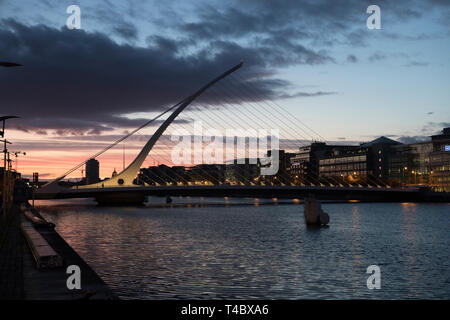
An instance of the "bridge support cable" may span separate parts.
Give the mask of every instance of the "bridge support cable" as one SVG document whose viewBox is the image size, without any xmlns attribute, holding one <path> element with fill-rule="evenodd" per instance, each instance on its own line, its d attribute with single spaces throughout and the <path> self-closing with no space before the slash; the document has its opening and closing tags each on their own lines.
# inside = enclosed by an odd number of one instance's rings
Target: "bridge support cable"
<svg viewBox="0 0 450 320">
<path fill-rule="evenodd" d="M 142 175 L 144 176 L 155 183 L 155 185 L 160 183 L 158 181 L 152 178 L 142 171 L 142 167 L 140 171 L 137 176 Z M 180 181 L 184 182 L 186 186 L 188 184 L 188 180 L 184 177 L 180 175 L 174 171 L 173 170 L 172 174 L 174 174 L 180 178 Z M 164 181 L 165 178 L 155 173 L 156 177 L 160 179 L 160 181 Z M 145 167 L 144 170 L 146 169 Z M 172 178 L 171 176 L 170 178 Z"/>
<path fill-rule="evenodd" d="M 139 174 L 140 175 L 142 175 L 150 180 L 152 180 L 155 184 L 161 184 L 158 181 L 152 178 L 145 173 L 141 171 Z M 184 181 L 185 185 L 189 185 L 188 180 L 187 180 L 183 177 L 179 175 L 174 172 L 171 173 L 175 173 L 180 179 Z M 159 177 L 160 181 L 163 181 L 168 178 L 173 178 L 171 177 L 163 177 L 157 174 L 155 174 L 158 179 Z M 164 185 L 168 185 L 167 183 Z M 178 183 L 177 184 L 178 186 Z"/>
<path fill-rule="evenodd" d="M 287 121 L 294 123 L 294 119 L 305 126 L 307 128 L 321 137 L 324 142 L 326 142 L 325 139 L 309 127 L 287 110 L 274 101 L 269 97 L 263 93 L 261 93 L 264 99 L 259 99 L 269 106 L 269 110 L 274 108 L 269 105 L 268 101 L 282 110 L 283 111 L 279 113 L 281 114 L 286 113 L 290 116 L 288 118 L 287 116 Z M 257 91 L 258 90 L 253 87 L 252 88 L 252 84 L 247 82 L 240 77 L 241 76 L 236 76 L 236 78 L 240 78 L 244 88 L 249 88 L 249 90 Z M 327 177 L 332 179 L 329 180 L 333 180 L 335 184 L 341 185 L 346 182 L 337 180 L 333 177 Z M 373 183 L 372 179 L 368 176 L 367 175 L 368 184 Z M 347 184 L 352 185 L 349 181 Z M 262 105 L 258 103 L 261 107 L 263 107 Z M 375 185 L 379 185 L 376 182 Z M 267 110 L 266 108 L 263 109 Z M 301 130 L 304 131 L 305 133 L 305 130 Z"/>
<path fill-rule="evenodd" d="M 252 119 L 255 120 L 255 116 L 259 122 L 260 123 L 267 125 L 267 121 L 266 121 L 258 115 L 260 112 L 260 108 L 259 110 L 255 107 L 249 102 L 246 101 L 250 99 L 247 99 L 241 98 L 241 101 L 244 101 L 246 105 L 250 106 L 254 108 L 255 112 L 252 112 L 250 116 L 248 116 L 243 112 L 244 108 L 237 107 L 232 111 L 243 115 L 245 117 L 240 117 L 238 118 L 242 120 L 251 128 L 256 129 L 252 127 L 249 122 L 244 120 L 246 118 Z M 235 104 L 237 104 L 230 101 L 231 97 L 227 92 L 226 94 L 228 98 L 229 99 L 225 98 L 225 99 L 228 105 Z M 319 181 L 317 180 L 315 181 L 306 181 L 311 185 L 320 185 Z M 287 181 L 290 181 L 290 176 L 286 174 L 285 172 L 284 177 Z M 232 97 L 240 96 L 238 93 L 234 92 Z M 283 131 L 281 131 L 280 137 L 283 138 Z M 269 127 L 273 127 L 273 125 L 269 123 Z M 218 89 L 214 88 L 215 89 L 210 91 L 213 92 Z M 222 118 L 227 119 L 227 116 Z M 222 120 L 228 122 L 226 123 L 230 123 L 226 120 Z M 306 139 L 303 135 L 302 138 Z M 223 82 L 221 85 L 223 86 Z M 288 137 L 285 138 L 288 139 Z M 222 105 L 225 107 L 223 104 Z"/>
<path fill-rule="evenodd" d="M 285 113 L 289 115 L 288 120 L 292 122 L 295 120 L 296 121 L 300 123 L 311 131 L 316 134 L 320 137 L 322 141 L 327 142 L 322 136 L 309 127 L 304 123 L 297 117 L 290 112 L 275 101 L 262 92 L 261 91 L 261 95 L 264 99 L 263 100 L 266 104 L 271 103 L 280 109 Z M 367 176 L 368 184 L 369 186 L 371 182 L 375 187 L 380 187 L 380 183 L 382 185 L 386 185 L 387 187 L 387 184 L 383 182 L 375 176 L 373 180 L 368 174 Z M 254 91 L 258 91 L 257 90 L 252 84 L 245 80 L 242 76 L 238 75 L 236 75 L 232 76 L 238 78 L 240 83 L 242 83 L 244 87 L 250 88 Z M 337 181 L 339 184 L 341 183 Z"/>
<path fill-rule="evenodd" d="M 235 108 L 232 112 L 241 114 L 245 117 L 239 117 L 244 123 L 246 125 L 250 128 L 254 129 L 256 132 L 256 129 L 246 120 L 246 116 L 243 112 L 242 114 L 241 108 Z M 226 118 L 226 115 L 224 111 L 224 117 L 220 119 L 230 127 L 228 128 L 237 129 L 239 128 L 236 128 L 235 124 L 230 123 L 227 116 Z M 284 175 L 285 181 L 290 181 L 290 176 L 285 174 Z M 202 114 L 207 115 L 210 119 L 214 120 L 209 116 L 208 111 L 203 111 Z M 219 103 L 224 107 L 219 110 L 227 109 L 227 105 L 222 104 L 224 103 Z M 261 119 L 255 114 L 255 116 L 260 120 L 260 124 L 265 122 Z M 211 90 L 212 92 L 215 90 Z M 227 98 L 223 99 L 226 100 L 226 99 Z M 223 111 L 218 111 L 221 112 Z"/>
<path fill-rule="evenodd" d="M 155 157 L 159 154 L 155 151 L 156 147 L 164 147 L 161 149 L 168 150 L 173 146 L 167 144 L 163 142 L 163 139 L 160 139 L 153 149 L 153 158 L 158 160 L 159 158 L 158 162 L 164 162 L 169 163 L 172 161 L 171 160 L 167 154 L 167 152 L 165 157 Z M 207 171 L 206 170 L 197 168 L 197 170 L 202 172 L 201 173 L 205 176 L 207 176 L 209 181 L 214 184 L 219 182 L 218 179 Z M 191 181 L 186 180 L 186 178 L 178 174 L 174 171 L 173 170 L 172 174 L 176 175 L 179 179 L 179 181 L 183 182 L 190 185 Z M 190 131 L 186 127 L 186 126 L 179 124 L 175 124 L 177 125 L 172 125 L 172 127 L 181 127 L 187 131 Z M 153 179 L 141 171 L 140 174 L 144 175 L 146 177 L 154 182 L 154 183 L 160 183 Z M 155 175 L 162 181 L 166 179 L 165 178 L 159 175 Z M 188 113 L 186 109 L 185 114 Z"/>
<path fill-rule="evenodd" d="M 205 169 L 197 168 L 197 170 L 201 172 L 211 183 L 219 183 L 219 180 Z M 165 143 L 160 139 L 157 144 L 157 145 L 154 146 L 164 146 L 163 150 L 169 150 L 171 146 L 166 143 Z M 188 128 L 180 123 L 171 126 L 174 127 L 180 127 L 189 132 Z M 171 159 L 168 158 L 167 154 L 166 152 L 166 157 L 162 157 L 162 161 L 160 162 L 165 162 L 170 163 Z M 186 180 L 186 179 L 175 172 L 172 172 L 180 178 L 185 181 L 188 185 L 191 181 Z M 189 110 L 185 110 L 184 114 L 188 114 Z M 160 176 L 157 176 L 162 180 L 164 179 Z M 155 158 L 155 152 L 154 151 L 153 156 Z M 154 179 L 150 179 L 152 180 L 156 182 Z M 147 178 L 151 178 L 147 176 L 146 174 Z M 194 156 L 195 159 L 195 153 L 193 156 Z"/>
<path fill-rule="evenodd" d="M 184 115 L 190 115 L 190 119 L 196 118 L 200 118 L 205 123 L 209 123 L 209 121 L 202 117 L 207 114 L 206 110 L 209 108 L 198 108 L 202 112 L 198 115 L 191 115 L 192 111 L 188 109 L 185 110 Z M 212 183 L 219 183 L 218 179 L 207 171 L 198 167 L 197 170 L 201 172 L 204 176 L 209 178 L 205 180 L 209 180 Z M 212 118 L 208 116 L 210 120 L 214 123 L 223 123 L 228 118 L 225 114 L 222 118 L 217 120 Z M 166 151 L 170 146 L 165 143 L 161 140 L 159 140 L 156 146 L 164 146 Z M 188 131 L 187 127 L 179 123 L 171 125 L 174 127 L 180 127 Z M 211 94 L 214 89 L 212 87 L 209 91 L 204 94 L 204 98 Z M 248 180 L 247 178 L 238 174 L 234 174 L 243 181 Z M 163 157 L 163 162 L 172 162 L 167 157 Z M 192 105 L 190 109 L 195 108 L 195 105 Z M 155 155 L 155 151 L 152 156 L 156 159 Z M 255 185 L 252 181 L 250 184 Z M 197 104 L 201 104 L 198 101 Z M 220 100 L 216 98 L 215 100 Z M 195 153 L 194 156 L 195 159 Z"/>
<path fill-rule="evenodd" d="M 242 67 L 243 63 L 242 62 L 223 73 L 205 85 L 192 95 L 187 97 L 179 104 L 175 110 L 163 123 L 152 136 L 138 155 L 128 167 L 117 175 L 108 180 L 90 185 L 81 186 L 85 188 L 103 186 L 107 184 L 109 187 L 128 185 L 132 185 L 135 178 L 140 168 L 146 157 L 158 139 L 173 121 L 188 105 L 209 88 L 221 80 Z M 65 176 L 63 176 L 45 185 L 46 186 L 54 185 Z M 170 110 L 166 110 L 167 113 Z M 123 139 L 118 142 L 125 140 Z M 78 168 L 82 165 L 81 163 Z"/>
<path fill-rule="evenodd" d="M 243 113 L 244 108 L 236 108 L 236 112 L 241 113 L 244 117 L 248 117 L 250 121 L 254 120 L 255 116 L 259 122 L 264 124 L 268 126 L 268 127 L 272 127 L 275 125 L 271 124 L 267 124 L 267 122 L 264 117 L 262 119 L 259 115 L 260 111 L 260 109 L 256 108 L 252 103 L 248 102 L 246 102 L 246 104 L 254 109 L 254 113 L 253 111 L 250 116 L 246 116 L 244 112 Z M 318 180 L 313 177 L 309 177 L 311 181 L 307 179 L 305 180 L 311 185 L 321 185 L 321 184 Z M 280 137 L 282 140 L 284 136 L 285 141 L 286 140 L 293 140 L 284 134 L 285 130 L 281 130 Z M 287 173 L 283 173 L 284 177 L 288 181 L 290 181 L 291 177 Z M 308 139 L 301 135 L 301 138 L 305 139 L 307 140 Z M 247 123 L 251 128 L 251 126 L 248 121 Z M 235 93 L 233 93 L 237 95 L 239 94 Z M 298 144 L 295 145 L 298 146 Z"/>
<path fill-rule="evenodd" d="M 289 129 L 293 130 L 297 135 L 306 140 L 309 140 L 306 138 L 294 128 L 292 127 L 279 117 L 270 110 L 270 108 L 267 108 L 263 105 L 257 102 L 254 102 L 260 107 L 259 109 L 255 107 L 254 107 L 252 103 L 246 103 L 255 109 L 255 113 L 252 113 L 252 115 L 257 116 L 257 114 L 261 112 L 261 108 L 262 109 L 275 118 L 282 122 L 283 125 Z M 323 185 L 320 181 L 321 180 L 316 179 L 315 183 L 320 186 L 324 186 Z M 252 97 L 248 96 L 246 98 L 242 98 L 242 99 L 251 100 L 255 100 L 257 101 L 259 99 L 252 99 Z M 239 95 L 237 96 L 241 95 L 235 91 L 234 93 L 233 91 L 233 95 Z M 337 181 L 335 181 L 336 184 L 341 185 L 341 183 Z M 301 142 L 299 139 L 299 143 L 301 144 Z M 261 118 L 258 119 L 262 120 Z M 314 177 L 309 177 L 312 178 Z"/>
<path fill-rule="evenodd" d="M 267 101 L 267 100 L 272 101 L 266 94 L 264 98 L 254 99 L 252 100 L 261 101 L 268 106 L 267 108 L 262 104 L 258 102 L 255 102 L 259 107 L 263 109 L 272 116 L 279 120 L 286 127 L 294 131 L 296 135 L 301 137 L 308 141 L 304 136 L 295 129 L 295 128 L 299 125 L 294 123 L 293 124 L 293 120 L 288 117 L 286 121 L 277 116 L 276 113 L 272 112 L 271 109 L 277 109 L 272 106 L 271 107 Z M 342 182 L 337 180 L 332 177 L 327 177 L 327 180 L 333 180 L 336 185 L 342 186 Z M 246 91 L 247 99 L 251 99 L 252 98 L 248 96 L 250 89 Z M 300 129 L 305 133 L 308 134 L 306 130 L 304 130 L 300 125 Z M 320 180 L 316 182 L 323 187 L 323 184 Z M 287 121 L 292 122 L 294 127 L 290 126 Z M 284 112 L 279 112 L 280 116 Z M 313 140 L 317 140 L 314 138 L 313 136 Z M 301 140 L 300 142 L 299 140 L 300 144 L 302 144 Z M 301 121 L 298 122 L 302 123 Z M 243 85 L 246 86 L 246 84 Z"/>
<path fill-rule="evenodd" d="M 213 176 L 211 173 L 204 169 L 200 168 L 196 168 L 203 176 L 208 178 L 204 180 L 209 180 L 212 184 L 216 183 L 219 184 L 220 182 L 217 177 Z M 162 144 L 164 146 L 166 150 L 172 147 L 165 143 L 160 140 L 158 143 L 161 147 Z M 180 127 L 187 131 L 189 131 L 187 127 L 185 126 L 180 123 L 175 126 L 176 127 Z M 237 174 L 238 178 L 239 178 L 243 181 L 247 179 L 244 176 Z M 167 157 L 163 157 L 164 162 L 172 162 Z M 187 115 L 191 111 L 187 110 L 186 110 L 184 114 Z M 206 114 L 205 113 L 205 109 L 202 109 L 202 115 Z M 208 123 L 203 117 L 202 120 L 204 123 Z M 195 158 L 195 152 L 192 156 Z M 226 165 L 225 163 L 222 164 Z M 184 180 L 187 182 L 189 181 Z M 202 152 L 202 150 L 199 151 Z M 207 92 L 206 95 L 208 94 Z M 195 117 L 190 117 L 193 118 Z"/>
<path fill-rule="evenodd" d="M 246 101 L 256 100 L 251 97 L 242 98 L 240 93 L 238 93 L 234 90 L 229 90 L 234 92 L 231 94 L 241 97 L 241 98 L 246 104 L 254 109 L 254 112 L 250 113 L 252 118 L 256 117 L 262 123 L 267 123 L 268 122 L 262 119 L 268 118 L 266 117 L 261 118 L 258 114 L 262 113 L 261 112 L 261 108 L 262 108 L 267 111 L 268 114 L 273 115 L 273 113 L 269 111 L 265 108 L 259 104 L 257 103 L 260 107 L 260 108 L 255 107 L 252 102 L 248 102 Z M 280 138 L 286 137 L 284 138 L 287 140 L 293 140 L 287 136 L 283 136 L 283 135 L 286 130 L 281 130 Z M 315 181 L 306 181 L 309 183 L 313 185 L 321 185 L 321 183 L 317 180 Z M 297 132 L 297 135 L 306 140 L 308 140 L 308 138 L 304 137 L 302 134 Z M 240 112 L 245 115 L 242 110 L 244 109 L 242 108 L 236 108 L 237 112 Z M 287 128 L 292 130 L 292 127 L 288 126 L 283 127 Z M 302 144 L 300 140 L 297 141 L 301 144 Z M 271 123 L 269 126 L 273 126 Z M 278 124 L 274 126 L 279 126 L 279 124 Z M 311 177 L 309 177 L 313 179 L 315 178 Z M 273 117 L 276 118 L 276 116 Z"/>
<path fill-rule="evenodd" d="M 187 98 L 185 100 L 182 104 L 175 109 L 171 114 L 155 132 L 148 141 L 133 161 L 127 167 L 127 168 L 114 177 L 104 182 L 105 186 L 111 187 L 132 186 L 135 178 L 142 164 L 150 151 L 168 127 L 183 110 L 192 102 L 204 92 L 221 80 L 242 67 L 243 61 L 237 65 L 231 68 L 220 75 L 202 87 L 196 92 Z M 93 184 L 85 187 L 95 187 L 97 184 Z"/>
<path fill-rule="evenodd" d="M 95 158 L 101 155 L 115 146 L 128 138 L 158 119 L 164 115 L 177 107 L 187 99 L 184 99 L 158 115 L 152 119 L 146 122 L 140 126 L 124 136 L 117 140 L 100 151 L 92 155 L 87 159 L 69 170 L 62 175 L 53 180 L 54 181 L 49 182 L 42 187 L 44 187 L 49 184 L 59 181 L 63 179 L 68 175 L 72 173 L 81 167 L 86 164 L 89 159 Z"/>
<path fill-rule="evenodd" d="M 218 111 L 225 115 L 219 119 L 215 119 L 211 116 L 209 115 L 210 113 L 207 107 L 203 108 L 200 115 L 199 116 L 204 123 L 209 123 L 210 119 L 211 121 L 213 123 L 224 123 L 231 129 L 238 129 L 231 124 L 230 123 L 226 113 L 221 110 L 227 109 L 227 105 L 226 107 L 222 102 L 216 102 L 216 104 L 218 104 L 222 106 L 222 108 L 219 108 Z M 235 172 L 235 175 L 243 181 L 248 180 L 248 178 L 242 175 L 236 174 Z M 208 92 L 209 95 L 213 95 L 214 88 Z M 249 182 L 252 186 L 256 184 L 253 182 Z M 209 118 L 209 119 L 209 120 L 205 120 L 206 119 L 202 116 L 205 116 Z M 219 98 L 215 100 L 219 101 Z"/>
<path fill-rule="evenodd" d="M 282 112 L 284 112 L 290 115 L 291 116 L 286 119 L 289 119 L 287 120 L 293 122 L 293 119 L 301 123 L 312 131 L 315 132 L 300 120 L 287 110 L 281 106 L 269 97 L 263 93 L 262 94 L 265 99 L 263 100 L 267 105 L 268 103 L 267 101 L 271 102 L 272 104 L 278 107 L 284 111 Z M 367 176 L 367 184 L 370 185 L 370 183 L 374 184 L 375 186 L 379 186 L 379 183 L 372 180 L 368 174 Z M 252 87 L 252 83 L 244 83 L 244 86 L 251 87 Z M 323 142 L 328 142 L 323 138 L 322 136 Z M 251 88 L 255 91 L 256 91 L 255 87 Z M 243 79 L 239 76 L 236 77 L 241 79 Z M 351 185 L 351 182 L 347 184 Z M 339 180 L 337 182 L 340 184 Z M 332 179 L 335 180 L 336 182 L 336 179 Z"/>
<path fill-rule="evenodd" d="M 253 115 L 251 116 L 259 116 L 257 115 L 263 111 L 264 111 L 275 119 L 277 119 L 281 121 L 284 126 L 285 124 L 285 129 L 292 130 L 299 136 L 307 141 L 308 140 L 310 140 L 310 139 L 306 137 L 295 129 L 285 123 L 284 120 L 280 119 L 275 113 L 271 112 L 270 108 L 266 108 L 260 103 L 256 101 L 254 101 L 253 97 L 243 94 L 239 93 L 242 91 L 239 91 L 230 86 L 228 89 L 232 93 L 228 94 L 227 94 L 230 98 L 232 94 L 233 95 L 239 96 L 242 101 L 246 101 L 244 102 L 255 110 L 255 112 L 251 114 Z M 316 138 L 311 136 L 310 137 L 312 141 Z M 257 104 L 260 108 L 255 107 L 254 104 Z M 304 130 L 305 134 L 310 135 L 305 131 Z M 221 84 L 224 86 L 227 84 Z M 263 109 L 265 110 L 261 110 L 261 108 Z M 257 118 L 261 119 L 260 117 Z M 237 109 L 240 110 L 242 109 Z"/>
<path fill-rule="evenodd" d="M 221 102 L 216 102 L 222 107 L 213 111 L 218 111 L 225 116 L 221 117 L 220 117 L 219 121 L 227 124 L 229 128 L 231 128 L 236 129 L 234 125 L 230 124 L 229 117 L 227 115 L 229 112 L 232 113 L 239 113 L 241 108 L 234 108 L 236 109 L 229 108 L 230 102 L 226 105 Z M 215 120 L 210 116 L 209 115 L 209 109 L 207 108 L 203 108 L 205 109 L 202 109 L 201 115 L 205 115 L 214 122 Z M 210 90 L 208 94 L 215 94 L 216 89 L 214 88 Z M 245 122 L 249 125 L 250 129 L 252 126 L 247 122 Z M 241 120 L 244 118 L 240 117 L 238 118 Z M 229 110 L 226 112 L 222 111 L 223 110 Z M 209 121 L 205 121 L 203 118 L 203 121 L 207 122 Z M 224 100 L 228 100 L 226 99 L 221 99 Z M 219 94 L 216 95 L 219 96 Z"/>
<path fill-rule="evenodd" d="M 288 119 L 292 119 L 303 125 L 306 128 L 314 134 L 312 135 L 318 136 L 322 141 L 326 141 L 326 139 L 303 122 L 296 116 L 290 112 L 271 98 L 262 92 L 261 91 L 261 95 L 264 99 L 264 101 L 269 101 L 289 116 Z M 253 91 L 257 91 L 254 85 L 247 81 L 241 76 L 237 75 L 233 75 L 239 79 L 240 83 L 241 83 L 248 88 L 253 88 Z"/>
</svg>

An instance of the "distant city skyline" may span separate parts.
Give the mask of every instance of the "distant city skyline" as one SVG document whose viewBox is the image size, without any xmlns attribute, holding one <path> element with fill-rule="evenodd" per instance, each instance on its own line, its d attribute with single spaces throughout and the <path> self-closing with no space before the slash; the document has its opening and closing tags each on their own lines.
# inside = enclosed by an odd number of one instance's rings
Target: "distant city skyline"
<svg viewBox="0 0 450 320">
<path fill-rule="evenodd" d="M 6 137 L 14 143 L 10 149 L 26 151 L 27 155 L 19 158 L 19 171 L 28 176 L 38 170 L 42 178 L 57 176 L 95 152 L 187 95 L 213 76 L 244 58 L 245 66 L 236 81 L 249 82 L 260 94 L 271 98 L 309 126 L 328 142 L 358 143 L 384 136 L 403 142 L 421 141 L 450 125 L 450 91 L 448 87 L 450 70 L 450 2 L 437 0 L 419 1 L 347 1 L 343 3 L 316 1 L 233 1 L 225 3 L 217 1 L 123 1 L 119 4 L 105 1 L 81 1 L 52 3 L 45 1 L 20 1 L 0 0 L 0 60 L 21 63 L 24 67 L 0 70 L 0 115 L 15 114 L 22 118 L 8 121 Z M 121 145 L 100 159 L 100 177 L 109 176 L 114 168 L 122 169 L 123 149 Z M 77 4 L 81 10 L 81 30 L 70 30 L 66 28 L 67 6 Z M 376 3 L 381 9 L 381 30 L 368 30 L 366 7 Z M 125 145 L 126 162 L 132 160 L 147 138 L 140 136 Z M 220 102 L 226 98 L 218 91 L 202 100 L 204 104 L 213 108 L 221 108 Z M 148 158 L 144 166 L 152 165 L 158 158 L 157 154 Z M 153 133 L 151 128 L 142 131 L 147 135 Z M 189 117 L 184 117 L 185 125 L 189 126 Z"/>
</svg>

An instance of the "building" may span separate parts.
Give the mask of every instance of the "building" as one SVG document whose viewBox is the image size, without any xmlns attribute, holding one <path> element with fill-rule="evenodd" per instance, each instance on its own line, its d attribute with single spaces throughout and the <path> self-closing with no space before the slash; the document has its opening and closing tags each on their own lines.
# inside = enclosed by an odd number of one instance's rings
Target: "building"
<svg viewBox="0 0 450 320">
<path fill-rule="evenodd" d="M 414 163 L 414 158 L 413 149 L 410 145 L 406 145 L 402 144 L 391 147 L 391 154 L 388 160 L 388 176 L 386 180 L 389 185 L 396 186 L 411 183 L 410 178 L 410 172 L 413 171 Z"/>
<path fill-rule="evenodd" d="M 86 162 L 85 170 L 86 174 L 86 184 L 90 184 L 99 182 L 100 181 L 99 176 L 99 163 L 96 159 L 92 158 Z"/>
<path fill-rule="evenodd" d="M 331 149 L 331 146 L 327 146 L 325 143 L 319 142 L 315 142 L 310 145 L 306 146 L 302 146 L 299 148 L 299 152 L 290 158 L 290 171 L 291 177 L 295 184 L 307 183 L 319 180 L 319 159 L 324 157 L 323 156 L 327 150 Z"/>
<path fill-rule="evenodd" d="M 368 148 L 357 146 L 339 146 L 339 148 L 333 148 L 329 153 L 325 154 L 323 159 L 319 159 L 319 177 L 321 182 L 337 182 L 341 183 L 348 182 L 362 182 L 361 179 L 366 179 L 369 173 L 369 152 Z"/>
<path fill-rule="evenodd" d="M 430 178 L 429 184 L 437 191 L 441 191 L 450 192 L 450 127 L 444 128 L 442 134 L 438 135 L 431 136 L 432 151 L 430 154 Z"/>
<path fill-rule="evenodd" d="M 273 184 L 290 184 L 292 181 L 291 168 L 291 159 L 297 154 L 287 152 L 284 150 L 276 150 L 278 153 L 278 170 L 276 174 L 272 175 L 268 175 L 260 178 L 266 183 Z M 271 158 L 273 150 L 269 150 L 266 157 Z M 269 164 L 272 165 L 274 164 Z"/>
<path fill-rule="evenodd" d="M 402 143 L 382 136 L 378 138 L 367 143 L 360 144 L 362 145 L 360 146 L 367 149 L 367 173 L 369 177 L 373 177 L 376 181 L 387 181 L 389 177 L 389 160 L 392 156 L 393 149 L 398 146 L 402 146 Z"/>
<path fill-rule="evenodd" d="M 188 182 L 188 178 L 186 174 L 184 166 L 176 166 L 170 167 L 163 164 L 158 166 L 153 166 L 146 168 L 141 168 L 138 177 L 138 183 L 144 183 L 150 185 L 185 184 L 189 183 Z"/>
<path fill-rule="evenodd" d="M 413 162 L 410 173 L 411 177 L 412 183 L 415 184 L 425 185 L 429 183 L 430 170 L 430 155 L 433 150 L 433 144 L 430 140 L 425 142 L 423 142 L 408 144 L 411 148 L 411 152 L 413 155 Z"/>
<path fill-rule="evenodd" d="M 236 158 L 233 163 L 225 165 L 225 182 L 232 185 L 237 184 L 249 185 L 252 184 L 259 183 L 258 179 L 260 178 L 260 164 L 254 164 L 249 162 L 251 162 L 247 157 L 244 163 L 238 163 L 238 160 Z"/>
<path fill-rule="evenodd" d="M 226 165 L 222 164 L 200 164 L 187 169 L 187 175 L 190 182 L 196 184 L 223 184 L 225 181 L 226 169 Z"/>
<path fill-rule="evenodd" d="M 326 149 L 324 153 L 319 157 L 319 178 L 321 182 L 341 183 L 378 184 L 382 183 L 388 179 L 389 175 L 389 163 L 394 147 L 401 145 L 399 142 L 382 136 L 374 140 L 367 143 L 363 143 L 358 146 L 332 146 Z"/>
</svg>

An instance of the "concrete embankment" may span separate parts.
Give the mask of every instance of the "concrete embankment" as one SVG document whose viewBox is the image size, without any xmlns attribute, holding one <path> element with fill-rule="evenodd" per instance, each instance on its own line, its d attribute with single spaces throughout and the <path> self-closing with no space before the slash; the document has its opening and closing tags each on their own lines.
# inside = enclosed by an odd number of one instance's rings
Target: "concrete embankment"
<svg viewBox="0 0 450 320">
<path fill-rule="evenodd" d="M 18 207 L 13 207 L 11 211 L 6 216 L 0 211 L 0 299 L 11 299 L 15 300 L 24 298 L 23 267 L 24 240 L 20 230 L 20 218 Z"/>
<path fill-rule="evenodd" d="M 117 299 L 117 297 L 96 273 L 55 230 L 53 225 L 49 223 L 33 208 L 28 205 L 27 214 L 23 214 L 23 209 L 16 204 L 1 223 L 0 227 L 2 232 L 0 247 L 1 258 L 0 267 L 0 299 L 60 300 L 83 299 Z M 38 261 L 38 249 L 48 245 L 51 249 L 51 253 L 62 258 L 62 265 L 43 264 Z M 74 272 L 66 273 L 69 266 L 79 266 L 81 288 L 68 289 L 67 280 Z M 23 229 L 30 231 L 31 222 L 33 234 L 24 237 Z M 48 247 L 39 252 L 49 252 Z M 25 229 L 22 224 L 26 225 Z"/>
</svg>

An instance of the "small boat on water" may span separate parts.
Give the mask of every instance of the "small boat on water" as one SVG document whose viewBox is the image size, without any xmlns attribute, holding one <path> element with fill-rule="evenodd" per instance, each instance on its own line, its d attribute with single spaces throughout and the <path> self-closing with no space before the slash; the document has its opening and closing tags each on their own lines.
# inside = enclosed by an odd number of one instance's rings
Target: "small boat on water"
<svg viewBox="0 0 450 320">
<path fill-rule="evenodd" d="M 305 220 L 306 224 L 311 225 L 317 225 L 319 226 L 328 224 L 330 219 L 328 214 L 322 210 L 321 205 L 319 201 L 313 198 L 307 198 L 305 199 L 304 208 L 304 212 Z"/>
</svg>

